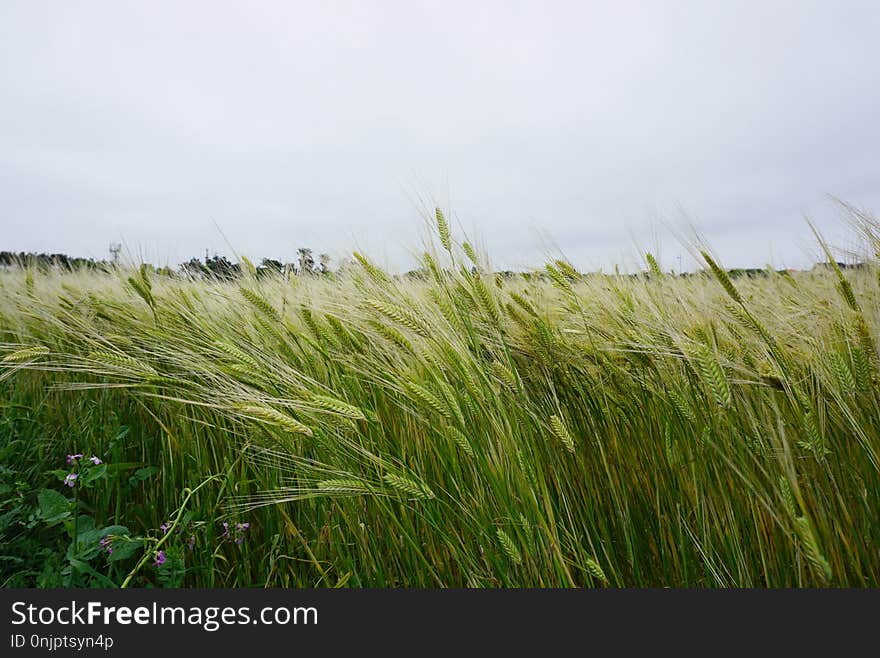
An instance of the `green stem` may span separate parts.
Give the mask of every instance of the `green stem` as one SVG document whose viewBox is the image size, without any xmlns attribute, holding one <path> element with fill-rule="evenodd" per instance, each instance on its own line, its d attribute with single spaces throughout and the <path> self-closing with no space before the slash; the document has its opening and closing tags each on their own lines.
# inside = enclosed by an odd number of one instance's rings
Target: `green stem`
<svg viewBox="0 0 880 658">
<path fill-rule="evenodd" d="M 172 523 L 161 539 L 159 539 L 151 551 L 147 551 L 138 563 L 127 576 L 119 588 L 126 588 L 136 574 L 153 555 L 156 554 L 163 544 L 171 537 L 174 530 L 178 525 L 188 503 L 192 496 L 208 483 L 221 477 L 217 475 L 212 475 L 202 482 L 194 489 L 185 488 L 183 491 L 184 496 Z"/>
<path fill-rule="evenodd" d="M 78 541 L 78 509 L 79 489 L 80 483 L 75 481 L 74 494 L 74 508 L 73 531 L 73 541 L 74 553 L 78 552 L 79 548 L 77 543 Z M 78 468 L 77 473 L 78 475 Z"/>
</svg>

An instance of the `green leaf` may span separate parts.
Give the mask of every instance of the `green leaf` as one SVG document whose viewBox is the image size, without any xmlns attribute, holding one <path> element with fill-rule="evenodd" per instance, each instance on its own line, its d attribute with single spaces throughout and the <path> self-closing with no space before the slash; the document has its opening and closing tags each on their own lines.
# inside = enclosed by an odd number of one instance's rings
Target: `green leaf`
<svg viewBox="0 0 880 658">
<path fill-rule="evenodd" d="M 136 554 L 143 548 L 144 540 L 140 538 L 133 539 L 126 536 L 120 536 L 112 542 L 113 551 L 109 555 L 108 562 L 114 562 L 128 558 Z"/>
<path fill-rule="evenodd" d="M 141 468 L 135 471 L 133 475 L 129 477 L 129 482 L 131 485 L 135 485 L 150 478 L 159 473 L 159 468 L 154 466 L 148 466 L 150 467 Z"/>
<path fill-rule="evenodd" d="M 83 534 L 94 530 L 95 526 L 95 519 L 89 515 L 79 514 L 76 520 L 76 527 L 78 535 L 83 535 Z"/>
<path fill-rule="evenodd" d="M 120 535 L 128 533 L 128 528 L 117 525 L 93 529 L 78 535 L 76 546 L 72 542 L 68 550 L 67 557 L 69 561 L 76 559 L 84 561 L 89 561 L 93 559 L 105 549 L 100 544 L 102 539 L 108 535 Z"/>
<path fill-rule="evenodd" d="M 40 518 L 48 524 L 55 524 L 69 517 L 71 513 L 69 500 L 57 491 L 46 489 L 41 489 L 37 496 L 40 513 Z"/>
<path fill-rule="evenodd" d="M 116 463 L 104 464 L 107 470 L 108 475 L 113 475 L 128 470 L 145 466 L 143 462 L 120 462 Z"/>
<path fill-rule="evenodd" d="M 70 562 L 71 569 L 77 573 L 90 575 L 93 580 L 92 584 L 99 585 L 103 587 L 114 588 L 118 587 L 112 580 L 94 570 L 88 563 L 75 559 L 71 559 Z"/>
<path fill-rule="evenodd" d="M 107 468 L 105 464 L 101 464 L 92 468 L 88 468 L 82 475 L 82 480 L 84 484 L 88 484 L 105 477 Z"/>
</svg>

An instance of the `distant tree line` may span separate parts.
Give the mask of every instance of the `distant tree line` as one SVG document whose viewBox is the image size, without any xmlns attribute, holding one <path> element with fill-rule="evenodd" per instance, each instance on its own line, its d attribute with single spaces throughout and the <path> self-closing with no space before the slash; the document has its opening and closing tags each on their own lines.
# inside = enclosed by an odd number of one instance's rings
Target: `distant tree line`
<svg viewBox="0 0 880 658">
<path fill-rule="evenodd" d="M 113 261 L 74 257 L 64 254 L 0 251 L 0 267 L 17 268 L 58 269 L 72 271 L 84 270 L 99 271 L 111 271 L 116 265 Z M 218 280 L 231 280 L 242 276 L 242 265 L 217 254 L 209 257 L 206 252 L 205 259 L 193 258 L 180 264 L 176 270 L 169 267 L 157 267 L 146 265 L 156 274 L 167 276 L 184 276 Z M 321 253 L 316 261 L 311 248 L 298 248 L 296 260 L 288 262 L 265 258 L 254 268 L 258 277 L 269 276 L 316 275 L 330 275 L 331 256 Z"/>
<path fill-rule="evenodd" d="M 60 254 L 0 251 L 0 268 L 25 268 L 105 271 L 110 272 L 116 265 L 113 261 L 76 257 Z M 150 270 L 159 275 L 192 277 L 215 280 L 232 280 L 242 276 L 242 265 L 217 254 L 209 257 L 206 252 L 205 259 L 193 258 L 180 264 L 176 270 L 169 267 L 156 267 L 149 265 Z M 303 247 L 297 250 L 297 258 L 289 263 L 264 257 L 254 268 L 257 276 L 328 275 L 332 272 L 330 267 L 331 257 L 323 252 L 316 261 L 312 249 Z M 764 276 L 769 273 L 767 268 L 734 268 L 727 271 L 731 278 Z M 541 271 L 530 273 L 505 270 L 495 274 L 503 280 L 521 276 L 528 280 L 532 278 L 547 279 L 547 274 Z M 429 279 L 430 273 L 423 268 L 406 272 L 403 276 L 412 279 Z M 865 266 L 863 262 L 851 263 L 837 262 L 839 269 L 857 269 Z M 815 264 L 813 269 L 832 269 L 831 262 L 821 262 Z M 689 277 L 696 273 L 682 272 L 678 276 Z M 626 276 L 639 277 L 647 273 L 634 273 Z M 477 274 L 477 268 L 473 268 L 473 273 Z M 781 275 L 786 270 L 778 270 Z"/>
<path fill-rule="evenodd" d="M 112 265 L 106 261 L 97 261 L 91 258 L 71 257 L 65 254 L 54 254 L 23 252 L 17 252 L 1 251 L 0 256 L 0 266 L 15 267 L 59 268 L 72 270 L 85 269 L 104 269 Z"/>
</svg>

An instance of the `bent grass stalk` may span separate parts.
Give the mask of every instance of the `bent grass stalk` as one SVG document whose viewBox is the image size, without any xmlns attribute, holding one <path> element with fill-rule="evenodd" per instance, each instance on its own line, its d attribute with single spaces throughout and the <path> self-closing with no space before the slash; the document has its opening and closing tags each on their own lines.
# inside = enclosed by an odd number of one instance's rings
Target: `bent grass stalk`
<svg viewBox="0 0 880 658">
<path fill-rule="evenodd" d="M 173 536 L 173 532 L 177 527 L 189 502 L 197 492 L 211 482 L 222 478 L 218 475 L 214 475 L 205 479 L 193 489 L 185 488 L 183 491 L 183 497 L 172 522 L 161 538 L 156 543 L 151 550 L 146 551 L 134 568 L 128 574 L 120 586 L 120 590 L 127 588 L 131 581 L 138 572 L 150 559 L 154 558 L 157 553 L 169 538 Z"/>
</svg>

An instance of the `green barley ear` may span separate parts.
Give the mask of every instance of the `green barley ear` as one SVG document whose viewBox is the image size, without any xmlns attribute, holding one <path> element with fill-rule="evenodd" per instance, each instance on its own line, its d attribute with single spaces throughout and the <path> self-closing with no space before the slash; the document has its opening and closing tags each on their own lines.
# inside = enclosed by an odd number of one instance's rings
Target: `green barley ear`
<svg viewBox="0 0 880 658">
<path fill-rule="evenodd" d="M 677 413 L 682 420 L 694 425 L 697 421 L 696 417 L 687 401 L 679 394 L 673 390 L 669 390 L 668 395 Z"/>
<path fill-rule="evenodd" d="M 696 350 L 696 357 L 698 368 L 703 379 L 709 388 L 716 403 L 721 407 L 728 407 L 732 401 L 732 394 L 726 377 L 713 352 L 706 345 L 700 344 Z"/>
<path fill-rule="evenodd" d="M 480 276 L 475 276 L 473 282 L 474 289 L 478 302 L 483 310 L 496 326 L 500 324 L 500 314 L 490 291 Z"/>
<path fill-rule="evenodd" d="M 500 362 L 496 360 L 491 363 L 491 366 L 497 378 L 501 380 L 510 391 L 517 394 L 520 390 L 518 381 L 514 373 Z"/>
<path fill-rule="evenodd" d="M 586 558 L 585 567 L 587 571 L 591 576 L 604 583 L 607 584 L 609 581 L 601 567 L 597 561 L 591 558 Z"/>
<path fill-rule="evenodd" d="M 742 298 L 729 277 L 728 273 L 719 266 L 706 251 L 701 251 L 700 253 L 709 266 L 714 275 L 730 297 L 739 304 L 743 304 Z"/>
<path fill-rule="evenodd" d="M 416 313 L 409 309 L 379 300 L 370 298 L 364 300 L 364 304 L 374 310 L 392 320 L 406 327 L 415 333 L 426 338 L 430 337 L 430 333 L 424 321 Z"/>
<path fill-rule="evenodd" d="M 560 270 L 552 264 L 548 263 L 545 266 L 545 270 L 550 277 L 553 284 L 562 291 L 572 295 L 572 289 L 570 281 L 566 278 Z"/>
<path fill-rule="evenodd" d="M 522 561 L 522 557 L 518 547 L 508 534 L 502 529 L 497 527 L 496 534 L 503 551 L 514 564 L 520 564 Z"/>
<path fill-rule="evenodd" d="M 386 273 L 376 266 L 371 263 L 368 259 L 358 252 L 356 251 L 352 253 L 354 257 L 367 273 L 370 278 L 374 280 L 374 282 L 384 285 L 390 283 L 390 279 Z"/>
<path fill-rule="evenodd" d="M 795 519 L 795 527 L 801 548 L 815 575 L 821 580 L 822 584 L 827 584 L 831 579 L 833 574 L 830 565 L 822 554 L 811 525 L 808 519 L 804 516 L 800 516 Z"/>
<path fill-rule="evenodd" d="M 519 306 L 528 313 L 537 319 L 538 314 L 530 302 L 520 295 L 516 293 L 511 293 L 511 299 Z"/>
<path fill-rule="evenodd" d="M 872 367 L 870 362 L 864 351 L 858 347 L 851 348 L 851 354 L 853 366 L 853 371 L 859 391 L 864 392 L 870 391 L 873 385 L 872 371 Z"/>
<path fill-rule="evenodd" d="M 649 267 L 650 274 L 655 277 L 659 278 L 663 278 L 663 273 L 655 257 L 649 251 L 646 255 L 646 260 Z"/>
<path fill-rule="evenodd" d="M 859 388 L 855 377 L 846 357 L 838 352 L 831 352 L 828 356 L 828 366 L 836 381 L 837 385 L 845 395 L 852 395 L 856 393 Z"/>
<path fill-rule="evenodd" d="M 134 358 L 123 354 L 100 351 L 92 351 L 87 356 L 88 359 L 99 363 L 123 370 L 130 371 L 142 376 L 154 376 L 158 374 L 153 367 Z"/>
<path fill-rule="evenodd" d="M 151 290 L 152 287 L 150 279 L 150 269 L 146 263 L 142 263 L 139 268 L 140 277 L 147 289 Z"/>
<path fill-rule="evenodd" d="M 463 451 L 468 457 L 474 458 L 475 454 L 470 441 L 461 431 L 454 427 L 449 427 L 447 431 L 448 435 L 459 449 Z"/>
<path fill-rule="evenodd" d="M 527 554 L 529 551 L 534 552 L 537 550 L 534 538 L 535 534 L 532 525 L 524 514 L 520 513 L 518 519 L 519 526 L 521 527 L 526 537 L 526 542 Z"/>
<path fill-rule="evenodd" d="M 858 318 L 856 329 L 858 336 L 859 344 L 867 358 L 869 364 L 875 372 L 880 365 L 880 362 L 873 337 L 863 317 Z"/>
<path fill-rule="evenodd" d="M 778 482 L 779 480 L 780 493 L 786 508 L 793 516 L 796 515 L 797 508 L 790 484 L 788 480 L 785 476 L 780 476 Z"/>
<path fill-rule="evenodd" d="M 426 268 L 432 275 L 435 281 L 441 282 L 443 278 L 441 271 L 432 255 L 426 251 L 423 255 L 422 260 Z"/>
<path fill-rule="evenodd" d="M 838 289 L 849 307 L 856 312 L 860 312 L 860 308 L 850 283 L 839 269 L 837 270 L 840 274 L 840 278 L 838 282 Z"/>
<path fill-rule="evenodd" d="M 253 404 L 241 404 L 234 408 L 241 414 L 284 429 L 292 433 L 305 435 L 311 437 L 313 433 L 312 429 L 288 415 L 268 406 Z"/>
<path fill-rule="evenodd" d="M 323 333 L 318 326 L 311 309 L 306 307 L 302 307 L 297 311 L 303 322 L 315 338 L 317 340 L 321 340 Z M 297 332 L 289 324 L 287 329 L 295 336 Z"/>
<path fill-rule="evenodd" d="M 667 461 L 670 465 L 675 465 L 677 461 L 675 447 L 673 443 L 670 423 L 667 421 L 664 425 L 664 449 Z"/>
<path fill-rule="evenodd" d="M 583 277 L 571 264 L 564 260 L 558 259 L 554 261 L 556 267 L 565 277 L 571 281 L 577 281 Z"/>
<path fill-rule="evenodd" d="M 129 284 L 151 309 L 154 309 L 154 300 L 151 291 L 149 280 L 143 276 L 137 277 L 131 276 L 127 279 Z"/>
<path fill-rule="evenodd" d="M 355 351 L 359 351 L 361 347 L 361 343 L 356 336 L 351 333 L 337 317 L 327 314 L 325 318 L 338 342 L 342 346 Z"/>
<path fill-rule="evenodd" d="M 368 320 L 368 323 L 376 332 L 387 340 L 395 344 L 406 352 L 412 354 L 416 354 L 411 342 L 398 330 L 394 327 L 389 326 L 377 321 L 372 320 Z"/>
<path fill-rule="evenodd" d="M 509 317 L 527 334 L 531 334 L 534 322 L 533 319 L 528 317 L 513 304 L 508 303 L 503 307 L 508 317 Z"/>
<path fill-rule="evenodd" d="M 252 277 L 255 277 L 257 273 L 256 267 L 254 265 L 246 256 L 241 256 L 241 261 L 243 265 L 243 269 Z"/>
<path fill-rule="evenodd" d="M 255 359 L 248 354 L 232 344 L 221 340 L 214 340 L 213 346 L 228 355 L 241 362 L 250 366 L 256 372 L 262 372 L 262 365 Z"/>
<path fill-rule="evenodd" d="M 442 245 L 446 251 L 451 252 L 451 239 L 449 226 L 443 213 L 439 207 L 435 207 L 435 212 L 439 237 Z"/>
<path fill-rule="evenodd" d="M 389 473 L 384 475 L 383 479 L 389 486 L 414 498 L 423 499 L 433 499 L 436 497 L 433 491 L 423 482 L 414 480 L 394 474 Z"/>
<path fill-rule="evenodd" d="M 529 461 L 527 461 L 525 456 L 518 447 L 515 450 L 515 455 L 518 467 L 530 486 L 535 487 L 535 476 L 534 471 Z"/>
<path fill-rule="evenodd" d="M 452 414 L 448 407 L 434 395 L 422 386 L 410 381 L 406 381 L 402 385 L 411 398 L 415 399 L 444 417 L 448 419 L 452 419 Z"/>
<path fill-rule="evenodd" d="M 802 419 L 802 425 L 807 438 L 798 442 L 799 446 L 804 449 L 813 452 L 817 459 L 822 459 L 825 455 L 830 454 L 830 450 L 826 449 L 825 443 L 815 415 L 816 414 L 809 410 L 804 412 Z"/>
<path fill-rule="evenodd" d="M 246 288 L 242 287 L 239 290 L 243 297 L 253 306 L 267 317 L 276 321 L 281 321 L 281 315 L 267 300 L 257 293 Z"/>
<path fill-rule="evenodd" d="M 3 356 L 0 362 L 9 363 L 20 363 L 36 359 L 46 354 L 50 351 L 47 347 L 40 345 L 35 345 L 10 352 Z"/>
<path fill-rule="evenodd" d="M 309 403 L 320 409 L 332 412 L 347 418 L 354 420 L 366 420 L 366 416 L 360 408 L 338 399 L 329 396 L 317 395 L 312 395 L 309 400 Z"/>
<path fill-rule="evenodd" d="M 574 440 L 567 428 L 557 414 L 550 417 L 550 425 L 555 436 L 561 441 L 564 446 L 570 453 L 575 454 L 576 450 Z"/>
<path fill-rule="evenodd" d="M 465 254 L 468 258 L 475 266 L 479 268 L 480 266 L 475 250 L 469 242 L 463 242 L 461 246 Z"/>
</svg>

